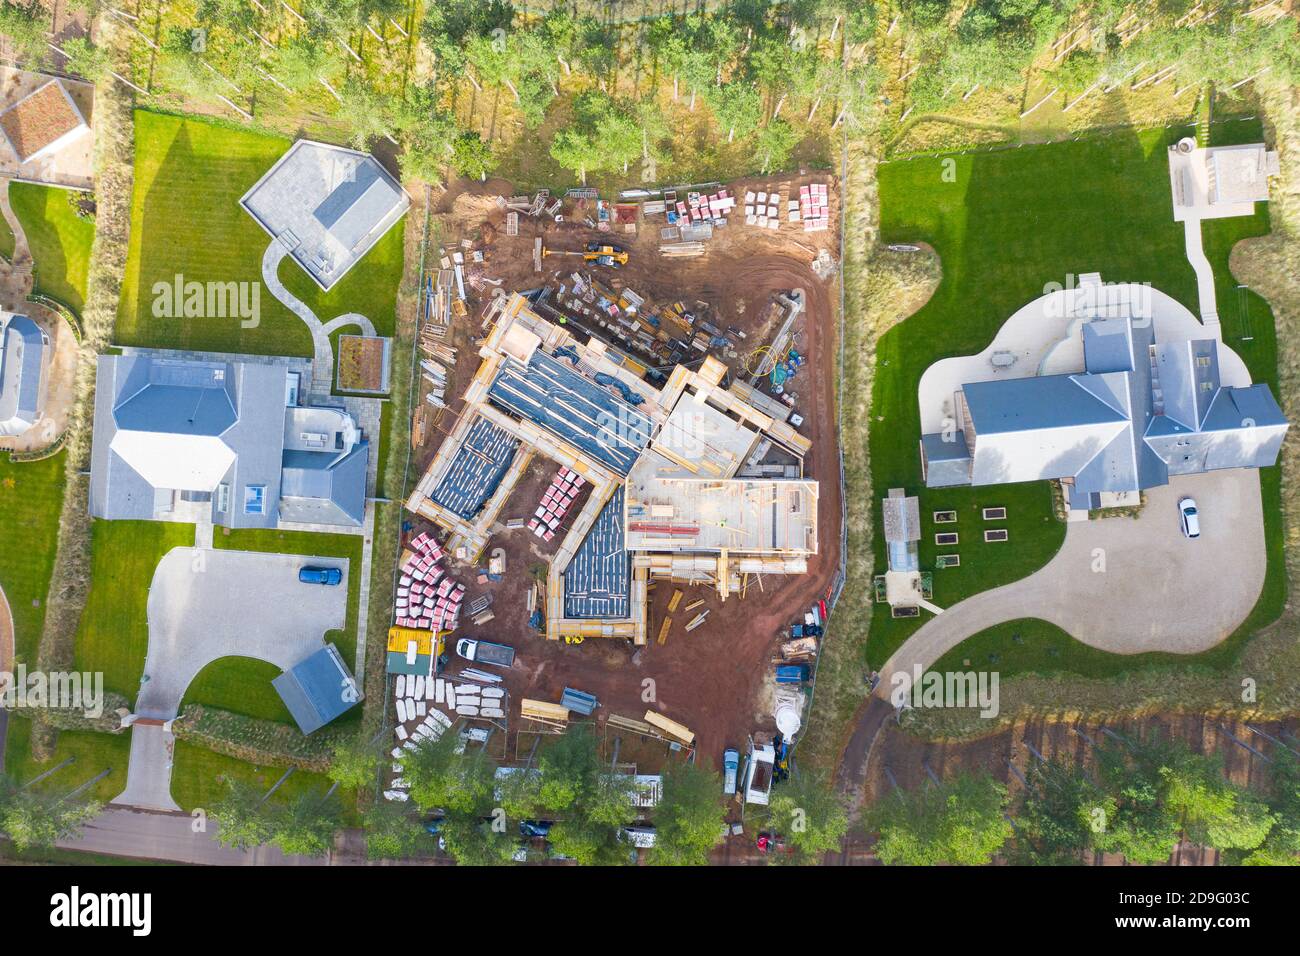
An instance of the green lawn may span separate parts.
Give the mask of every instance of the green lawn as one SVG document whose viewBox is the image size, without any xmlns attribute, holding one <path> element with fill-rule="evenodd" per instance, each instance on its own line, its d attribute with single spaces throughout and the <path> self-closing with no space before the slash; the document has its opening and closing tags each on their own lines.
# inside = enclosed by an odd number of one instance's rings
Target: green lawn
<svg viewBox="0 0 1300 956">
<path fill-rule="evenodd" d="M 209 807 L 225 793 L 225 787 L 220 778 L 224 776 L 268 789 L 276 783 L 284 772 L 284 768 L 260 767 L 217 753 L 182 740 L 176 740 L 172 784 L 172 798 L 186 811 Z M 271 799 L 276 801 L 293 799 L 304 794 L 312 794 L 323 798 L 332 784 L 325 775 L 295 770 Z M 355 795 L 346 792 L 342 798 L 346 822 L 355 822 Z"/>
<path fill-rule="evenodd" d="M 311 356 L 311 339 L 305 325 L 261 287 L 261 258 L 270 241 L 266 233 L 238 204 L 238 200 L 287 149 L 291 140 L 222 124 L 140 110 L 135 113 L 135 176 L 130 243 L 116 330 L 118 344 L 268 354 Z M 395 319 L 396 295 L 402 271 L 403 229 L 400 222 L 327 294 L 321 292 L 303 270 L 287 258 L 280 266 L 280 279 L 325 322 L 343 312 L 358 312 L 372 319 L 380 335 L 392 335 Z M 187 281 L 259 282 L 260 325 L 242 329 L 239 318 L 168 318 L 153 316 L 153 284 L 172 281 L 178 273 Z"/>
<path fill-rule="evenodd" d="M 1065 283 L 1068 274 L 1099 271 L 1105 281 L 1147 281 L 1197 312 L 1195 276 L 1185 257 L 1182 226 L 1173 222 L 1165 147 L 1190 132 L 1189 128 L 1126 131 L 1099 139 L 945 157 L 931 156 L 881 164 L 879 172 L 883 241 L 931 243 L 943 259 L 943 280 L 930 303 L 881 337 L 878 348 L 870 440 L 873 485 L 878 496 L 895 486 L 920 494 L 923 519 L 922 567 L 932 567 L 935 553 L 960 553 L 962 567 L 934 572 L 934 602 L 947 607 L 971 594 L 1023 577 L 1050 559 L 1063 539 L 1064 526 L 1051 518 L 1048 483 L 926 491 L 922 485 L 918 451 L 917 385 L 922 372 L 937 359 L 981 351 L 1012 312 L 1042 294 L 1046 283 Z M 1276 347 L 1272 319 L 1265 302 L 1252 294 L 1240 294 L 1250 313 L 1236 306 L 1239 296 L 1226 264 L 1229 250 L 1238 239 L 1269 232 L 1266 206 L 1253 217 L 1206 224 L 1205 249 L 1215 269 L 1225 338 L 1245 359 L 1255 380 L 1276 386 Z M 1276 617 L 1285 601 L 1278 470 L 1261 471 L 1269 568 L 1264 591 L 1250 619 L 1222 654 L 1232 653 L 1243 636 Z M 882 661 L 925 620 L 895 621 L 882 604 L 873 613 L 869 651 L 872 661 Z M 1008 506 L 1010 542 L 984 545 L 978 506 Z M 960 547 L 935 548 L 931 511 L 957 509 Z M 1257 121 L 1216 126 L 1215 144 L 1258 141 L 1263 136 Z M 876 568 L 885 567 L 883 534 L 877 521 L 874 544 Z"/>
<path fill-rule="evenodd" d="M 187 705 L 198 704 L 248 716 L 293 725 L 293 718 L 270 682 L 282 672 L 277 666 L 264 661 L 243 657 L 227 657 L 212 662 L 202 669 L 187 689 L 181 707 L 183 713 Z"/>
<path fill-rule="evenodd" d="M 121 693 L 133 702 L 138 692 L 148 646 L 147 611 L 148 593 L 156 567 L 164 555 L 174 547 L 194 545 L 194 525 L 156 521 L 97 521 L 93 524 L 91 587 L 78 629 L 76 644 L 76 670 L 104 672 L 105 689 Z"/>
<path fill-rule="evenodd" d="M 65 453 L 38 461 L 11 463 L 5 453 L 0 453 L 0 586 L 8 599 L 15 623 L 15 648 L 18 659 L 31 664 L 35 661 L 44 619 L 46 598 L 52 573 L 65 480 Z"/>
<path fill-rule="evenodd" d="M 0 254 L 6 261 L 12 261 L 14 251 L 15 239 L 14 235 L 6 219 L 0 215 Z"/>
<path fill-rule="evenodd" d="M 10 187 L 11 202 L 26 235 L 34 263 L 35 291 L 61 302 L 80 314 L 85 305 L 89 260 L 94 234 L 94 223 L 79 218 L 71 207 L 68 190 L 14 182 Z"/>
<path fill-rule="evenodd" d="M 30 746 L 31 720 L 11 713 L 5 758 L 6 772 L 20 783 L 26 783 L 70 757 L 76 758 L 72 763 L 56 771 L 36 786 L 50 792 L 68 793 L 105 770 L 111 770 L 110 774 L 83 794 L 107 803 L 125 789 L 130 747 L 130 733 L 109 734 L 86 731 L 59 731 L 54 757 L 44 763 L 38 763 L 31 757 Z"/>
<path fill-rule="evenodd" d="M 1179 655 L 1156 652 L 1128 655 L 1113 654 L 1082 643 L 1057 626 L 1043 620 L 1030 618 L 1005 622 L 969 638 L 947 653 L 932 666 L 935 671 L 996 670 L 1002 679 L 1025 674 L 1052 675 L 1067 673 L 1093 677 L 1116 677 L 1142 670 L 1165 668 L 1184 664 L 1188 659 Z"/>
<path fill-rule="evenodd" d="M 278 553 L 343 558 L 349 559 L 348 597 L 344 630 L 326 633 L 326 640 L 334 642 L 346 663 L 355 670 L 359 603 L 361 554 L 363 541 L 360 535 L 332 534 L 264 529 L 236 529 L 227 534 L 219 527 L 214 536 L 215 548 L 268 553 Z M 350 719 L 346 714 L 341 720 Z"/>
</svg>

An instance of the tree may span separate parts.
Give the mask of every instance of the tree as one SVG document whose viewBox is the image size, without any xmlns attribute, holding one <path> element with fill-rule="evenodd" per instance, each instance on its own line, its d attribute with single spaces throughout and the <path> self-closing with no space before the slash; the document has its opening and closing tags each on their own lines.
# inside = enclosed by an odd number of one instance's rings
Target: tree
<svg viewBox="0 0 1300 956">
<path fill-rule="evenodd" d="M 8 0 L 1 0 L 0 5 L 0 34 L 7 38 L 18 58 L 28 70 L 40 70 L 47 59 L 47 33 L 52 25 L 49 12 L 40 0 L 29 0 L 25 3 Z"/>
<path fill-rule="evenodd" d="M 108 53 L 103 49 L 96 46 L 86 37 L 75 37 L 64 42 L 62 49 L 67 58 L 64 67 L 66 72 L 80 76 L 91 82 L 96 82 L 106 76 L 110 68 Z"/>
<path fill-rule="evenodd" d="M 334 833 L 341 827 L 340 810 L 331 792 L 324 799 L 312 794 L 304 794 L 276 809 L 271 818 L 272 835 L 270 841 L 287 855 L 324 856 L 332 845 Z"/>
<path fill-rule="evenodd" d="M 1028 786 L 1020 812 L 1017 816 L 1016 847 L 1017 856 L 1037 865 L 1073 865 L 1081 862 L 1083 854 L 1095 846 L 1095 836 L 1115 814 L 1115 800 L 1078 767 L 1057 761 L 1038 761 L 1029 767 L 1026 774 Z"/>
<path fill-rule="evenodd" d="M 339 116 L 346 122 L 351 130 L 349 140 L 353 146 L 359 149 L 367 149 L 373 140 L 389 135 L 393 127 L 392 104 L 388 96 L 373 88 L 364 81 L 354 78 L 347 81 L 340 92 Z"/>
<path fill-rule="evenodd" d="M 329 779 L 346 789 L 357 790 L 374 784 L 381 762 L 381 755 L 375 745 L 357 735 L 340 741 L 334 748 L 328 772 Z"/>
<path fill-rule="evenodd" d="M 210 815 L 218 824 L 216 839 L 224 846 L 241 850 L 261 845 L 269 841 L 274 833 L 274 826 L 266 806 L 265 797 L 259 789 L 228 776 L 224 781 L 226 791 L 211 807 Z"/>
<path fill-rule="evenodd" d="M 1277 819 L 1264 802 L 1235 786 L 1225 778 L 1221 759 L 1194 753 L 1184 747 L 1177 747 L 1164 773 L 1167 783 L 1166 802 L 1181 819 L 1183 832 L 1194 842 L 1221 850 L 1252 850 L 1263 842 Z"/>
<path fill-rule="evenodd" d="M 1277 747 L 1273 763 L 1270 767 L 1271 784 L 1268 804 L 1276 818 L 1273 827 L 1262 844 L 1245 857 L 1244 862 L 1249 865 L 1295 865 L 1300 852 L 1300 758 L 1288 750 Z"/>
<path fill-rule="evenodd" d="M 755 146 L 756 152 L 761 162 L 761 172 L 766 173 L 784 168 L 788 164 L 792 151 L 800 139 L 800 134 L 785 120 L 773 119 L 759 133 Z"/>
<path fill-rule="evenodd" d="M 21 786 L 8 776 L 1 776 L 0 781 L 0 831 L 6 834 L 18 850 L 52 847 L 59 840 L 72 836 L 83 825 L 98 815 L 103 806 L 96 801 L 83 801 L 76 798 L 84 785 L 71 793 L 61 796 Z"/>
<path fill-rule="evenodd" d="M 721 799 L 721 780 L 718 774 L 708 771 L 692 763 L 671 765 L 663 774 L 663 792 L 656 814 L 656 843 L 650 854 L 651 862 L 662 865 L 708 865 L 710 852 L 721 840 L 725 822 L 725 814 Z"/>
<path fill-rule="evenodd" d="M 409 783 L 412 800 L 423 810 L 443 809 L 448 813 L 472 814 L 485 812 L 490 809 L 494 780 L 494 766 L 480 751 L 471 756 L 457 755 L 458 734 L 449 731 L 435 741 L 426 740 L 414 749 L 404 752 L 401 759 L 402 774 Z"/>
<path fill-rule="evenodd" d="M 444 822 L 440 834 L 445 843 L 447 851 L 462 865 L 473 866 L 493 866 L 510 862 L 516 847 L 516 842 L 509 833 L 494 828 L 491 824 L 471 815 L 449 815 Z"/>
<path fill-rule="evenodd" d="M 962 774 L 949 781 L 909 792 L 899 790 L 873 808 L 867 817 L 868 827 L 880 833 L 875 849 L 878 860 L 887 865 L 985 865 L 999 851 L 1011 834 L 1012 828 L 1004 816 L 1007 790 L 987 774 Z"/>
<path fill-rule="evenodd" d="M 458 133 L 452 143 L 451 167 L 459 174 L 471 178 L 483 179 L 495 168 L 497 161 L 490 144 L 484 140 L 478 132 L 468 130 Z"/>
<path fill-rule="evenodd" d="M 372 859 L 400 859 L 414 856 L 421 850 L 431 848 L 434 839 L 412 815 L 403 803 L 381 799 L 373 803 L 363 815 L 363 820 L 367 844 L 367 854 Z"/>
<path fill-rule="evenodd" d="M 1097 763 L 1100 781 L 1114 800 L 1114 811 L 1095 838 L 1097 849 L 1122 853 L 1130 863 L 1154 864 L 1166 861 L 1176 846 L 1180 827 L 1178 815 L 1164 798 L 1167 785 L 1165 770 L 1174 756 L 1166 740 L 1156 739 L 1125 744 L 1107 743 L 1097 747 Z"/>
<path fill-rule="evenodd" d="M 552 827 L 548 839 L 556 853 L 571 858 L 581 866 L 603 866 L 627 864 L 633 860 L 633 852 L 629 846 L 618 839 L 619 828 L 580 819 L 562 820 Z"/>
<path fill-rule="evenodd" d="M 557 737 L 543 750 L 539 759 L 540 785 L 538 796 L 540 804 L 548 810 L 558 812 L 568 810 L 582 804 L 594 787 L 599 767 L 595 738 L 588 724 L 571 727 L 566 733 Z"/>
<path fill-rule="evenodd" d="M 848 817 L 843 802 L 822 773 L 802 772 L 799 776 L 780 785 L 771 798 L 771 826 L 786 839 L 787 843 L 794 849 L 796 862 L 817 863 L 824 853 L 840 849 L 849 824 Z"/>
</svg>

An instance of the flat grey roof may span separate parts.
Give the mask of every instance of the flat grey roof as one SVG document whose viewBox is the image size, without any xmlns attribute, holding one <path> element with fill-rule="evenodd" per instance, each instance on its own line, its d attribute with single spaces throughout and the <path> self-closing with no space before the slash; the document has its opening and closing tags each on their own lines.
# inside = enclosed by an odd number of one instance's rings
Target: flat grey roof
<svg viewBox="0 0 1300 956">
<path fill-rule="evenodd" d="M 282 241 L 293 257 L 321 288 L 328 290 L 404 215 L 411 201 L 399 184 L 370 154 L 314 141 L 299 139 L 241 199 L 240 204 L 272 237 Z"/>
</svg>

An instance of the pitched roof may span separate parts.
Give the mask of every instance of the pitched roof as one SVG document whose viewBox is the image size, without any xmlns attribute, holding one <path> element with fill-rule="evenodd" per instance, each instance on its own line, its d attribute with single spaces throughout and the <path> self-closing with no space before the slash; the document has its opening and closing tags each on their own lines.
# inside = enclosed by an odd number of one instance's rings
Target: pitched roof
<svg viewBox="0 0 1300 956">
<path fill-rule="evenodd" d="M 0 313 L 0 435 L 18 435 L 25 431 L 39 419 L 44 409 L 47 378 L 49 343 L 48 337 L 34 321 L 25 316 Z"/>
<path fill-rule="evenodd" d="M 975 438 L 974 458 L 967 476 L 958 476 L 955 458 L 931 434 L 921 438 L 928 486 L 979 485 L 1049 478 L 1072 478 L 1076 493 L 1071 502 L 1086 503 L 1095 493 L 1137 490 L 1167 484 L 1169 476 L 1230 467 L 1263 467 L 1274 463 L 1288 425 L 1267 384 L 1225 389 L 1220 383 L 1216 340 L 1155 343 L 1151 324 L 1105 318 L 1082 326 L 1087 373 L 982 382 L 962 386 L 965 406 Z"/>
</svg>

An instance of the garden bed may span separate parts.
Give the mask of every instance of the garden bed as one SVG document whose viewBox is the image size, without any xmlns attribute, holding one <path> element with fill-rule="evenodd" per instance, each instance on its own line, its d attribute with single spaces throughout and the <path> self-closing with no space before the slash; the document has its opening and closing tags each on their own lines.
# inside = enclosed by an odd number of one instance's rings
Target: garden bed
<svg viewBox="0 0 1300 956">
<path fill-rule="evenodd" d="M 339 337 L 336 376 L 336 387 L 340 392 L 375 394 L 386 394 L 389 390 L 389 373 L 391 340 L 387 338 L 352 335 L 343 335 Z"/>
</svg>

